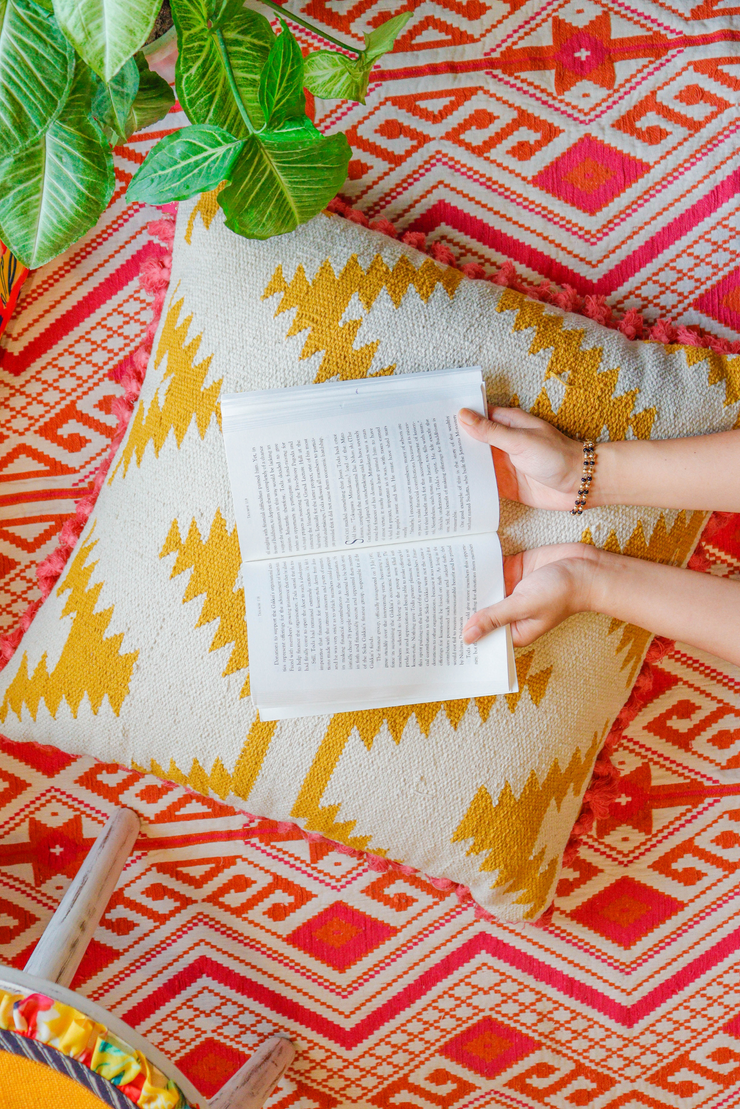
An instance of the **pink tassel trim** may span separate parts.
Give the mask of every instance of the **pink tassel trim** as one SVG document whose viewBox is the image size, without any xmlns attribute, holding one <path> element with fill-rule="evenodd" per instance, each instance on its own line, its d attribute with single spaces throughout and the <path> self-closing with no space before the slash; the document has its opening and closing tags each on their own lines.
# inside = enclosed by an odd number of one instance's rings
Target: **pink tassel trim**
<svg viewBox="0 0 740 1109">
<path fill-rule="evenodd" d="M 436 241 L 428 244 L 424 233 L 411 231 L 400 234 L 388 219 L 372 220 L 337 196 L 326 209 L 357 224 L 382 233 L 427 254 L 440 263 L 458 269 L 469 278 L 483 280 L 518 291 L 529 297 L 586 317 L 604 326 L 619 331 L 630 340 L 639 339 L 671 344 L 705 347 L 722 354 L 740 354 L 740 342 L 714 336 L 698 326 L 673 325 L 670 321 L 660 318 L 651 323 L 635 308 L 630 309 L 620 318 L 615 316 L 604 295 L 581 295 L 569 284 L 558 290 L 546 278 L 536 284 L 519 277 L 512 262 L 508 260 L 502 263 L 497 272 L 489 274 L 477 262 L 458 265 L 454 253 L 446 244 Z"/>
<path fill-rule="evenodd" d="M 165 245 L 165 251 L 158 258 L 151 258 L 142 264 L 139 278 L 142 288 L 153 296 L 153 314 L 141 344 L 132 357 L 123 364 L 115 378 L 124 388 L 124 394 L 114 400 L 111 410 L 118 419 L 118 425 L 107 454 L 96 472 L 90 489 L 77 504 L 75 512 L 64 524 L 59 534 L 58 544 L 54 551 L 38 565 L 36 573 L 42 597 L 32 603 L 22 616 L 18 627 L 0 639 L 0 670 L 5 666 L 14 653 L 39 608 L 58 580 L 91 513 L 105 480 L 113 458 L 122 440 L 132 411 L 141 388 L 166 294 L 170 276 L 175 226 L 173 219 L 161 219 L 149 224 L 149 231 Z"/>
<path fill-rule="evenodd" d="M 114 376 L 125 392 L 113 402 L 112 410 L 119 422 L 109 450 L 94 477 L 91 489 L 78 503 L 75 512 L 62 527 L 56 549 L 36 568 L 42 596 L 25 610 L 16 629 L 0 639 L 0 670 L 9 662 L 42 603 L 57 582 L 92 511 L 115 454 L 121 442 L 143 382 L 170 279 L 175 220 L 168 217 L 151 222 L 148 231 L 165 245 L 162 254 L 143 262 L 139 277 L 141 287 L 153 297 L 152 317 L 139 347 Z M 603 296 L 581 296 L 568 284 L 561 291 L 553 290 L 548 280 L 535 285 L 520 279 L 511 261 L 505 261 L 495 274 L 489 275 L 476 262 L 458 266 L 454 254 L 446 244 L 435 242 L 428 246 L 423 232 L 407 232 L 400 236 L 400 241 L 461 272 L 471 279 L 487 280 L 568 311 L 581 314 L 605 326 L 621 331 L 628 339 L 646 339 L 663 343 L 708 347 L 721 354 L 740 352 L 740 342 L 730 342 L 659 318 L 651 325 L 633 308 L 618 321 Z M 673 642 L 656 637 L 651 644 L 630 696 L 617 717 L 596 760 L 589 785 L 562 859 L 566 864 L 575 858 L 583 836 L 591 832 L 594 822 L 608 816 L 609 806 L 618 794 L 620 773 L 612 762 L 612 755 L 628 726 L 652 694 L 655 678 L 653 667 L 673 646 Z M 325 843 L 341 853 L 365 861 L 370 869 L 379 873 L 392 871 L 407 875 L 421 874 L 417 869 L 368 852 L 363 852 L 286 822 L 275 824 L 277 832 L 297 831 L 307 842 Z M 337 197 L 328 206 L 333 213 L 398 240 L 398 232 L 389 220 L 372 221 Z M 474 901 L 469 888 L 450 879 L 424 876 L 437 891 L 454 892 L 461 904 L 473 906 L 475 918 L 495 923 L 495 918 Z M 698 548 L 688 565 L 694 570 L 706 570 L 710 564 L 700 545 L 725 526 L 729 513 L 714 513 L 705 528 Z M 551 923 L 553 908 L 551 904 L 534 924 L 545 928 Z"/>
</svg>

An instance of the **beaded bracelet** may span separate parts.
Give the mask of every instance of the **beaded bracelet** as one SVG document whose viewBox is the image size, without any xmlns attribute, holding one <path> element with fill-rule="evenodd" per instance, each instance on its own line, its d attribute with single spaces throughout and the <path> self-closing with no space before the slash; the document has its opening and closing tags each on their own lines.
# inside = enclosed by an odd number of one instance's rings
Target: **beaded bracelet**
<svg viewBox="0 0 740 1109">
<path fill-rule="evenodd" d="M 585 506 L 588 494 L 590 492 L 596 460 L 596 456 L 595 445 L 593 441 L 588 440 L 583 443 L 583 471 L 579 490 L 576 497 L 574 506 L 570 511 L 572 515 L 581 515 Z"/>
</svg>

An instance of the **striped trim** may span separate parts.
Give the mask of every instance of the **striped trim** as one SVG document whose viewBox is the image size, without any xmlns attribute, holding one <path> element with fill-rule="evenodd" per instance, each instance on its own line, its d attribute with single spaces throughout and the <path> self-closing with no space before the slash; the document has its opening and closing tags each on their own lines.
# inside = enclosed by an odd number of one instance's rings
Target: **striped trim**
<svg viewBox="0 0 740 1109">
<path fill-rule="evenodd" d="M 41 1063 L 71 1078 L 100 1099 L 103 1103 L 116 1109 L 131 1109 L 132 1101 L 110 1082 L 76 1060 L 68 1057 L 55 1048 L 49 1046 L 16 1033 L 0 1030 L 0 1050 Z"/>
</svg>

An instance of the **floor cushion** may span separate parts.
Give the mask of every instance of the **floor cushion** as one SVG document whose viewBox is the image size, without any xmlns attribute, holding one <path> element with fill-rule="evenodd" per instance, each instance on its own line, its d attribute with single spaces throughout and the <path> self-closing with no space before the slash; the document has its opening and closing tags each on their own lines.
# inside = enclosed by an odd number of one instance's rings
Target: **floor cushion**
<svg viewBox="0 0 740 1109">
<path fill-rule="evenodd" d="M 321 215 L 294 233 L 261 243 L 238 238 L 225 229 L 212 193 L 179 207 L 169 293 L 141 396 L 105 486 L 68 566 L 0 678 L 0 722 L 10 740 L 31 740 L 149 770 L 264 815 L 468 887 L 484 909 L 510 922 L 537 918 L 552 897 L 562 856 L 600 747 L 631 686 L 651 638 L 644 630 L 593 613 L 576 616 L 517 655 L 518 694 L 272 723 L 260 721 L 251 705 L 240 559 L 220 428 L 221 393 L 464 365 L 483 366 L 491 402 L 518 403 L 579 438 L 669 437 L 731 428 L 739 415 L 728 359 L 703 348 L 642 343 L 483 281 L 474 281 L 397 242 L 334 216 Z M 501 536 L 505 551 L 576 538 L 649 559 L 684 564 L 696 542 L 706 514 L 619 507 L 590 510 L 581 518 L 503 502 Z"/>
</svg>

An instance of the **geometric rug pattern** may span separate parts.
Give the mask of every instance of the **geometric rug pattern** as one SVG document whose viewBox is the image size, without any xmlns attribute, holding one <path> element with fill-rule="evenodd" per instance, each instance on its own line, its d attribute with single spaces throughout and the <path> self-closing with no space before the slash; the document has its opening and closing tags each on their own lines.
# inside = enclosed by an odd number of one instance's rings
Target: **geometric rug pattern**
<svg viewBox="0 0 740 1109">
<path fill-rule="evenodd" d="M 565 869 L 548 927 L 516 927 L 479 921 L 454 898 L 414 876 L 373 872 L 362 862 L 154 778 L 33 747 L 0 751 L 0 940 L 4 959 L 21 966 L 113 806 L 130 803 L 144 818 L 143 830 L 74 985 L 146 1034 L 209 1096 L 274 1027 L 293 1035 L 300 1054 L 269 1104 L 284 1109 L 533 1107 L 608 1109 L 716 1109 L 740 1105 L 740 926 L 736 918 L 740 848 L 740 669 L 679 644 L 652 668 L 639 711 L 614 758 L 623 772 L 619 796 Z M 355 154 L 343 197 L 368 215 L 449 245 L 460 262 L 478 262 L 490 273 L 507 260 L 526 276 L 605 298 L 619 312 L 631 307 L 736 340 L 740 332 L 740 115 L 740 7 L 729 0 L 569 0 L 425 0 L 417 2 L 291 0 L 291 8 L 361 46 L 363 33 L 397 10 L 415 9 L 393 53 L 382 59 L 365 106 L 315 102 L 316 118 L 324 130 L 346 130 Z M 123 203 L 126 186 L 151 144 L 184 121 L 179 109 L 114 152 L 117 191 L 101 222 L 67 253 L 29 277 L 0 349 L 0 632 L 9 631 L 39 593 L 34 574 L 107 450 L 115 430 L 120 377 L 149 324 L 152 307 L 136 281 L 141 264 L 162 254 L 145 229 L 159 210 Z M 740 575 L 740 526 L 729 517 L 703 550 L 714 575 Z"/>
<path fill-rule="evenodd" d="M 300 1055 L 268 1105 L 283 1109 L 537 1107 L 612 1109 L 718 1109 L 740 1103 L 740 923 L 737 918 L 740 839 L 740 669 L 678 644 L 654 665 L 644 706 L 629 726 L 615 758 L 623 772 L 619 796 L 563 872 L 550 925 L 544 928 L 488 923 L 420 877 L 392 871 L 380 874 L 323 843 L 307 843 L 293 829 L 245 816 L 213 800 L 135 772 L 31 746 L 4 744 L 0 757 L 0 936 L 5 959 L 21 967 L 113 805 L 130 804 L 143 816 L 143 830 L 73 985 L 147 1035 L 209 1096 L 274 1028 L 291 1033 Z M 740 522 L 731 516 L 704 553 L 716 574 L 740 576 Z"/>
<path fill-rule="evenodd" d="M 580 294 L 605 294 L 613 306 L 700 324 L 731 339 L 740 328 L 740 241 L 738 221 L 740 118 L 740 6 L 732 2 L 559 0 L 490 0 L 472 5 L 462 0 L 425 0 L 374 75 L 367 106 L 325 102 L 317 114 L 323 125 L 346 130 L 354 155 L 344 196 L 371 218 L 387 217 L 401 229 L 426 232 L 448 244 L 463 262 L 513 261 L 522 273 L 572 285 Z M 301 0 L 297 8 L 350 37 L 359 10 L 370 23 L 390 8 L 385 0 L 342 6 L 323 0 Z"/>
</svg>

